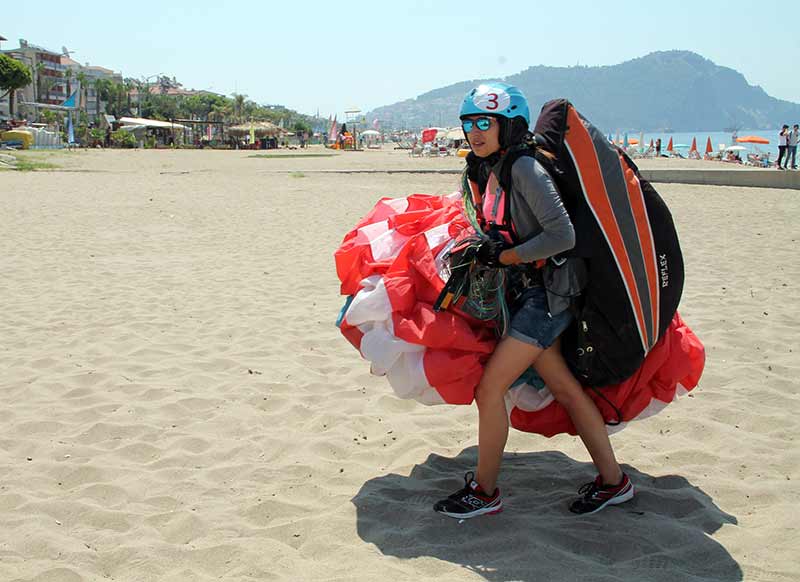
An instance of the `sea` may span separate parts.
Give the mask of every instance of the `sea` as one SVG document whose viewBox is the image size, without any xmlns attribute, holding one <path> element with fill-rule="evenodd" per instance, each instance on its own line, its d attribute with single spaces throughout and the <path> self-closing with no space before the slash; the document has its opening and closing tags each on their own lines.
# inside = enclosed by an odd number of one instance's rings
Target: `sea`
<svg viewBox="0 0 800 582">
<path fill-rule="evenodd" d="M 772 130 L 753 130 L 743 129 L 737 130 L 737 137 L 756 136 L 768 139 L 770 144 L 735 143 L 732 138 L 732 132 L 706 131 L 684 132 L 644 132 L 644 147 L 649 146 L 650 140 L 662 139 L 662 154 L 666 151 L 670 138 L 674 141 L 672 146 L 685 155 L 689 150 L 694 137 L 697 141 L 697 147 L 701 155 L 705 152 L 707 140 L 710 136 L 713 149 L 716 152 L 725 147 L 732 145 L 739 145 L 748 149 L 739 153 L 742 158 L 746 159 L 745 153 L 763 153 L 770 152 L 770 160 L 776 160 L 778 153 L 778 136 L 780 128 Z M 612 139 L 624 140 L 624 133 L 606 131 L 606 136 L 611 135 Z M 627 134 L 629 138 L 639 139 L 641 134 L 628 131 Z"/>
</svg>

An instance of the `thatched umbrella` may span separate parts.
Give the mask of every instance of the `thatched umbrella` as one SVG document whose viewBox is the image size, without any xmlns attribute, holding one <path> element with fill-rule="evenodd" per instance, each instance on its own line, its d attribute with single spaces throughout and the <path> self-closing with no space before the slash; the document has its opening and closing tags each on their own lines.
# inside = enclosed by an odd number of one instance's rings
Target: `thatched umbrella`
<svg viewBox="0 0 800 582">
<path fill-rule="evenodd" d="M 257 121 L 250 123 L 245 123 L 227 128 L 228 132 L 234 135 L 249 135 L 252 128 L 255 135 L 259 137 L 276 137 L 284 134 L 285 130 L 268 121 Z"/>
</svg>

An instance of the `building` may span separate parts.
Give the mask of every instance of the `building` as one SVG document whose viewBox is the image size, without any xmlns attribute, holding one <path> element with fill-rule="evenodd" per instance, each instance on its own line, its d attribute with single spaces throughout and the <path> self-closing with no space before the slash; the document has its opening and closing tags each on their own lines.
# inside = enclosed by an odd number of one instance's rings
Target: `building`
<svg viewBox="0 0 800 582">
<path fill-rule="evenodd" d="M 67 97 L 67 93 L 65 73 L 67 69 L 61 62 L 62 54 L 29 43 L 24 39 L 19 39 L 19 48 L 1 51 L 25 64 L 31 69 L 34 83 L 22 90 L 24 102 L 36 102 L 55 105 L 62 103 Z"/>
<path fill-rule="evenodd" d="M 33 80 L 32 84 L 16 92 L 16 112 L 18 116 L 33 116 L 33 109 L 24 107 L 26 103 L 37 103 L 47 105 L 60 105 L 77 90 L 79 95 L 78 107 L 87 113 L 91 122 L 104 112 L 104 105 L 99 101 L 94 83 L 99 79 L 110 79 L 121 84 L 123 75 L 103 67 L 87 65 L 82 65 L 65 54 L 57 53 L 29 43 L 24 39 L 20 39 L 19 48 L 0 51 L 4 54 L 21 62 L 31 70 Z M 0 100 L 0 118 L 7 118 L 9 114 L 9 96 Z M 85 87 L 81 87 L 81 77 L 85 80 Z"/>
<path fill-rule="evenodd" d="M 61 54 L 29 43 L 24 39 L 19 39 L 19 48 L 0 51 L 4 54 L 23 63 L 32 71 L 33 83 L 27 87 L 17 90 L 16 95 L 17 113 L 21 114 L 26 103 L 41 103 L 55 105 L 62 103 L 67 97 L 67 91 L 65 74 L 66 66 L 61 63 Z M 8 100 L 6 97 L 0 105 L 0 115 L 8 115 Z"/>
</svg>

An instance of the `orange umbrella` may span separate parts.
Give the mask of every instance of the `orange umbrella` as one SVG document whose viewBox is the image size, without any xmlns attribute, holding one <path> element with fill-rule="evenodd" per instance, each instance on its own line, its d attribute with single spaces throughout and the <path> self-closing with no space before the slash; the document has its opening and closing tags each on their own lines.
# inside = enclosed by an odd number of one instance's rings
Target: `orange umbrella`
<svg viewBox="0 0 800 582">
<path fill-rule="evenodd" d="M 742 137 L 738 137 L 736 141 L 740 143 L 749 143 L 764 144 L 768 144 L 771 142 L 767 139 L 759 136 L 746 136 Z"/>
<path fill-rule="evenodd" d="M 697 146 L 696 137 L 693 137 L 692 143 L 690 148 L 690 152 L 697 152 Z"/>
<path fill-rule="evenodd" d="M 673 140 L 671 136 L 666 150 L 672 152 L 673 150 Z"/>
<path fill-rule="evenodd" d="M 629 144 L 632 145 L 637 145 L 639 144 L 639 140 L 636 138 L 630 138 L 629 140 Z"/>
<path fill-rule="evenodd" d="M 713 151 L 712 143 L 710 137 L 710 135 L 707 140 L 706 149 L 705 148 L 705 153 L 712 153 Z"/>
</svg>

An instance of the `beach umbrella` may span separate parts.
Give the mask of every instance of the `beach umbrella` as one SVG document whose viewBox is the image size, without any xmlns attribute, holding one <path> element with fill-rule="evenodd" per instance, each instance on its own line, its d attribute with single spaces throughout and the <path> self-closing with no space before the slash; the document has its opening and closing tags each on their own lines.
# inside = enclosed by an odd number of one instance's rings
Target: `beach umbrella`
<svg viewBox="0 0 800 582">
<path fill-rule="evenodd" d="M 742 143 L 769 144 L 771 140 L 758 136 L 744 136 L 736 139 L 737 142 Z"/>
<path fill-rule="evenodd" d="M 628 141 L 629 145 L 638 145 L 640 142 L 640 140 L 636 138 L 630 138 Z"/>
<path fill-rule="evenodd" d="M 726 151 L 743 151 L 747 149 L 746 147 L 737 145 L 733 145 L 725 148 Z"/>
<path fill-rule="evenodd" d="M 629 143 L 628 132 L 624 133 L 623 142 L 623 148 L 626 149 L 629 147 Z"/>
<path fill-rule="evenodd" d="M 670 151 L 669 152 L 673 151 L 674 146 L 673 145 L 673 141 L 672 137 L 670 137 L 668 145 L 666 149 L 666 151 Z"/>
<path fill-rule="evenodd" d="M 452 140 L 461 140 L 465 139 L 462 128 L 460 127 L 455 127 L 448 130 L 448 131 L 445 135 L 445 139 Z"/>
<path fill-rule="evenodd" d="M 697 146 L 696 137 L 693 137 L 692 144 L 691 142 L 690 152 L 696 152 L 697 150 Z"/>
<path fill-rule="evenodd" d="M 259 137 L 266 136 L 277 136 L 285 134 L 286 132 L 270 122 L 266 121 L 255 121 L 245 124 L 243 124 L 226 128 L 226 132 L 236 135 L 246 136 L 250 134 L 251 127 L 253 128 L 255 135 Z"/>
<path fill-rule="evenodd" d="M 712 153 L 713 151 L 712 143 L 710 137 L 710 135 L 707 140 L 706 149 L 705 148 L 705 153 Z"/>
</svg>

